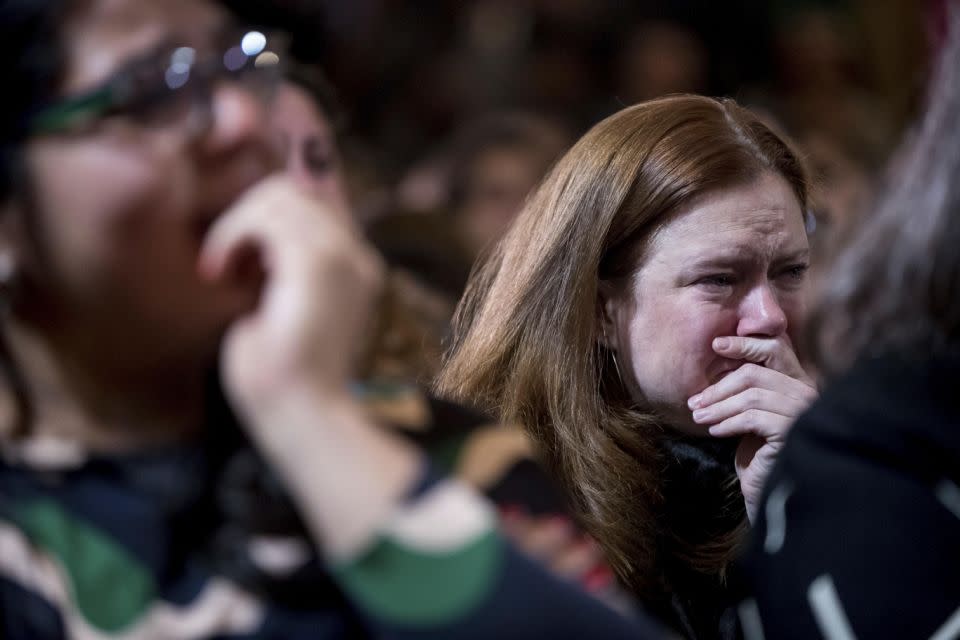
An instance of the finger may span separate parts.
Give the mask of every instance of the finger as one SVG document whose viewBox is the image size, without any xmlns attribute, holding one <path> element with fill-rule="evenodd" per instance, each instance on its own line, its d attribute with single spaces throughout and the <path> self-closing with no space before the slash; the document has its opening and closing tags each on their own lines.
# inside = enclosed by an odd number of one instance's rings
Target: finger
<svg viewBox="0 0 960 640">
<path fill-rule="evenodd" d="M 763 410 L 778 414 L 788 418 L 795 418 L 806 409 L 807 403 L 775 391 L 758 387 L 751 387 L 741 392 L 717 402 L 694 411 L 692 415 L 695 422 L 699 424 L 715 424 L 748 410 L 755 409 Z"/>
<path fill-rule="evenodd" d="M 752 363 L 746 363 L 720 380 L 689 399 L 688 406 L 693 410 L 706 407 L 754 387 L 773 391 L 800 401 L 808 405 L 817 397 L 816 389 L 805 381 L 794 378 L 775 370 Z"/>
<path fill-rule="evenodd" d="M 793 419 L 768 411 L 757 409 L 750 409 L 726 419 L 712 426 L 708 430 L 711 436 L 723 438 L 751 434 L 760 436 L 767 440 L 781 440 L 789 430 L 793 423 Z"/>
<path fill-rule="evenodd" d="M 715 338 L 712 346 L 719 355 L 735 360 L 740 359 L 760 364 L 795 378 L 802 379 L 808 378 L 791 346 L 784 338 L 762 338 L 738 336 L 725 336 Z"/>
<path fill-rule="evenodd" d="M 197 269 L 201 277 L 211 282 L 218 282 L 235 278 L 242 281 L 255 273 L 262 277 L 267 270 L 266 263 L 266 256 L 263 250 L 263 243 L 258 241 L 256 237 L 238 237 L 234 241 L 229 243 L 225 242 L 202 250 L 197 262 Z"/>
<path fill-rule="evenodd" d="M 211 279 L 222 277 L 243 247 L 255 247 L 269 270 L 273 270 L 281 261 L 290 264 L 316 254 L 323 246 L 340 247 L 358 244 L 360 236 L 351 229 L 351 224 L 340 216 L 326 213 L 323 205 L 310 197 L 288 180 L 283 178 L 270 178 L 253 188 L 215 222 L 207 234 L 200 255 L 198 266 L 202 274 Z"/>
<path fill-rule="evenodd" d="M 276 224 L 270 212 L 280 209 L 286 197 L 284 191 L 290 188 L 283 179 L 272 177 L 264 180 L 250 190 L 214 221 L 203 240 L 198 261 L 198 271 L 212 281 L 222 278 L 237 255 L 245 250 L 256 250 L 265 255 L 266 237 L 275 232 L 272 228 Z M 288 206 L 281 208 L 285 211 L 291 210 Z M 270 256 L 262 255 L 266 260 Z"/>
</svg>

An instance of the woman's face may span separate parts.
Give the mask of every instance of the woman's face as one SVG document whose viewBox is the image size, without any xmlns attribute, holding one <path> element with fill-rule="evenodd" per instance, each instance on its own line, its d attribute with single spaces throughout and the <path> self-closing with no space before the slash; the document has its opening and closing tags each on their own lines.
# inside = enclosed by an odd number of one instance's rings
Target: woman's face
<svg viewBox="0 0 960 640">
<path fill-rule="evenodd" d="M 642 263 L 625 291 L 613 294 L 604 303 L 621 374 L 636 397 L 644 399 L 681 430 L 705 435 L 705 428 L 694 424 L 686 404 L 688 399 L 743 363 L 716 355 L 711 342 L 718 336 L 746 336 L 783 339 L 793 346 L 803 316 L 809 247 L 800 204 L 785 179 L 769 172 L 751 184 L 719 191 L 696 201 L 673 216 L 652 238 Z"/>
<path fill-rule="evenodd" d="M 340 210 L 347 210 L 347 191 L 333 127 L 322 110 L 304 89 L 290 82 L 285 82 L 278 91 L 272 111 L 270 126 L 278 140 L 286 160 L 286 170 L 306 189 Z"/>
<path fill-rule="evenodd" d="M 21 242 L 18 257 L 30 281 L 43 282 L 40 293 L 52 300 L 58 316 L 41 320 L 98 344 L 111 344 L 115 359 L 160 365 L 166 360 L 214 350 L 220 333 L 234 316 L 251 305 L 255 292 L 249 284 L 211 285 L 199 278 L 196 267 L 198 252 L 207 228 L 249 187 L 280 166 L 268 138 L 265 100 L 238 83 L 217 83 L 211 94 L 209 117 L 200 128 L 190 126 L 196 114 L 151 127 L 125 115 L 109 116 L 80 131 L 35 136 L 26 146 L 26 162 L 35 198 L 34 207 L 20 213 L 35 218 L 42 253 L 32 243 Z M 214 3 L 191 0 L 166 0 L 162 3 L 137 0 L 94 0 L 67 23 L 63 42 L 68 61 L 62 93 L 68 97 L 98 86 L 125 65 L 167 45 L 189 45 L 198 51 L 215 50 L 214 35 L 226 25 L 227 17 Z"/>
<path fill-rule="evenodd" d="M 537 184 L 546 169 L 546 164 L 536 149 L 526 149 L 520 146 L 493 147 L 482 152 L 473 160 L 468 175 L 467 193 L 458 214 L 464 237 L 471 251 L 478 253 L 502 236 L 520 211 L 528 194 Z"/>
</svg>

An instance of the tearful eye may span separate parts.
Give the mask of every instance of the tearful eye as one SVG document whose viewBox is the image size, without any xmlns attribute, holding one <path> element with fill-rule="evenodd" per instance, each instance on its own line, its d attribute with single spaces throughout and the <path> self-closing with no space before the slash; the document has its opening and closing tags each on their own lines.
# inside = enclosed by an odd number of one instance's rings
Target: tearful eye
<svg viewBox="0 0 960 640">
<path fill-rule="evenodd" d="M 810 264 L 802 263 L 800 264 L 792 265 L 783 271 L 782 275 L 792 281 L 800 282 L 804 279 Z"/>
<path fill-rule="evenodd" d="M 712 274 L 699 278 L 694 284 L 710 287 L 717 288 L 733 286 L 735 283 L 735 277 L 731 274 Z"/>
</svg>

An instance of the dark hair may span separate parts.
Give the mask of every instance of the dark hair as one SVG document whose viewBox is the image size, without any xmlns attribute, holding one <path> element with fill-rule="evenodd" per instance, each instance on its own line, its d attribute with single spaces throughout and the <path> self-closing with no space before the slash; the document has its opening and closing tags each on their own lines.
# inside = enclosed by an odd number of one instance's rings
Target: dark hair
<svg viewBox="0 0 960 640">
<path fill-rule="evenodd" d="M 954 9 L 950 22 L 951 34 L 933 76 L 926 111 L 889 166 L 874 210 L 866 216 L 850 242 L 839 251 L 827 276 L 817 307 L 813 310 L 807 331 L 812 360 L 826 373 L 839 373 L 859 357 L 892 350 L 923 355 L 945 350 L 960 351 L 960 8 Z"/>
<path fill-rule="evenodd" d="M 32 193 L 22 154 L 22 147 L 28 136 L 28 119 L 38 107 L 51 101 L 60 85 L 66 62 L 59 31 L 70 7 L 68 2 L 57 0 L 9 0 L 0 5 L 0 54 L 7 64 L 4 80 L 3 110 L 0 119 L 0 202 L 6 203 L 13 199 L 21 201 L 27 209 L 32 208 Z M 12 434 L 18 436 L 26 432 L 33 418 L 33 407 L 27 385 L 14 358 L 6 335 L 0 331 L 0 370 L 11 390 L 16 409 Z M 38 247 L 36 221 L 29 214 L 24 221 L 25 232 Z M 5 283 L 4 290 L 0 292 L 0 312 L 6 312 L 12 292 L 9 283 Z"/>
<path fill-rule="evenodd" d="M 55 0 L 5 0 L 0 7 L 0 55 L 5 62 L 3 85 L 2 116 L 0 122 L 0 201 L 5 202 L 16 195 L 23 173 L 21 165 L 20 149 L 27 136 L 27 119 L 33 110 L 52 99 L 60 83 L 65 64 L 59 31 L 67 9 L 66 2 Z"/>
<path fill-rule="evenodd" d="M 477 268 L 456 313 L 451 351 L 437 385 L 441 392 L 458 400 L 478 403 L 507 422 L 519 422 L 528 430 L 547 464 L 564 485 L 581 520 L 605 550 L 621 577 L 644 598 L 657 591 L 664 558 L 677 559 L 690 569 L 708 575 L 718 575 L 730 560 L 743 528 L 743 516 L 708 541 L 698 540 L 720 514 L 703 513 L 699 530 L 682 532 L 665 520 L 663 488 L 670 457 L 663 454 L 667 430 L 653 410 L 636 404 L 620 381 L 609 351 L 603 345 L 597 313 L 600 281 L 622 282 L 637 270 L 648 238 L 673 212 L 698 197 L 726 187 L 748 184 L 768 170 L 785 178 L 804 211 L 807 204 L 806 172 L 793 148 L 752 113 L 727 100 L 685 95 L 649 101 L 624 109 L 596 125 L 567 152 L 531 198 L 505 238 Z"/>
<path fill-rule="evenodd" d="M 318 65 L 299 62 L 294 62 L 287 71 L 286 78 L 291 82 L 307 92 L 310 97 L 321 110 L 333 129 L 337 136 L 342 133 L 347 124 L 347 115 L 341 105 L 336 91 Z"/>
</svg>

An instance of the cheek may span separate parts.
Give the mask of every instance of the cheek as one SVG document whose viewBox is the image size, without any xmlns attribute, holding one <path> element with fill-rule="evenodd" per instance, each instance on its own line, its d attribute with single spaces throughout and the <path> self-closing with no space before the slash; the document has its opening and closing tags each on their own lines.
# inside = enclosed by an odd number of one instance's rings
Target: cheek
<svg viewBox="0 0 960 640">
<path fill-rule="evenodd" d="M 803 333 L 807 321 L 808 305 L 811 294 L 809 290 L 805 289 L 795 294 L 792 294 L 781 302 L 781 307 L 787 319 L 787 333 L 795 348 L 798 343 L 798 339 Z"/>
<path fill-rule="evenodd" d="M 687 300 L 678 299 L 665 301 L 634 316 L 629 324 L 630 352 L 630 366 L 640 391 L 651 400 L 671 404 L 684 404 L 687 398 L 707 386 L 710 371 L 718 359 L 711 346 L 713 338 L 722 335 L 733 335 L 736 325 L 736 314 L 715 305 Z"/>
<path fill-rule="evenodd" d="M 136 253 L 152 244 L 163 244 L 169 234 L 170 220 L 185 217 L 192 191 L 188 169 L 159 154 L 146 155 L 142 147 L 137 151 L 106 145 L 79 145 L 38 149 L 31 164 L 40 211 L 44 214 L 45 230 L 52 254 L 59 261 L 59 271 L 68 274 L 75 271 L 104 269 L 127 253 Z"/>
</svg>

